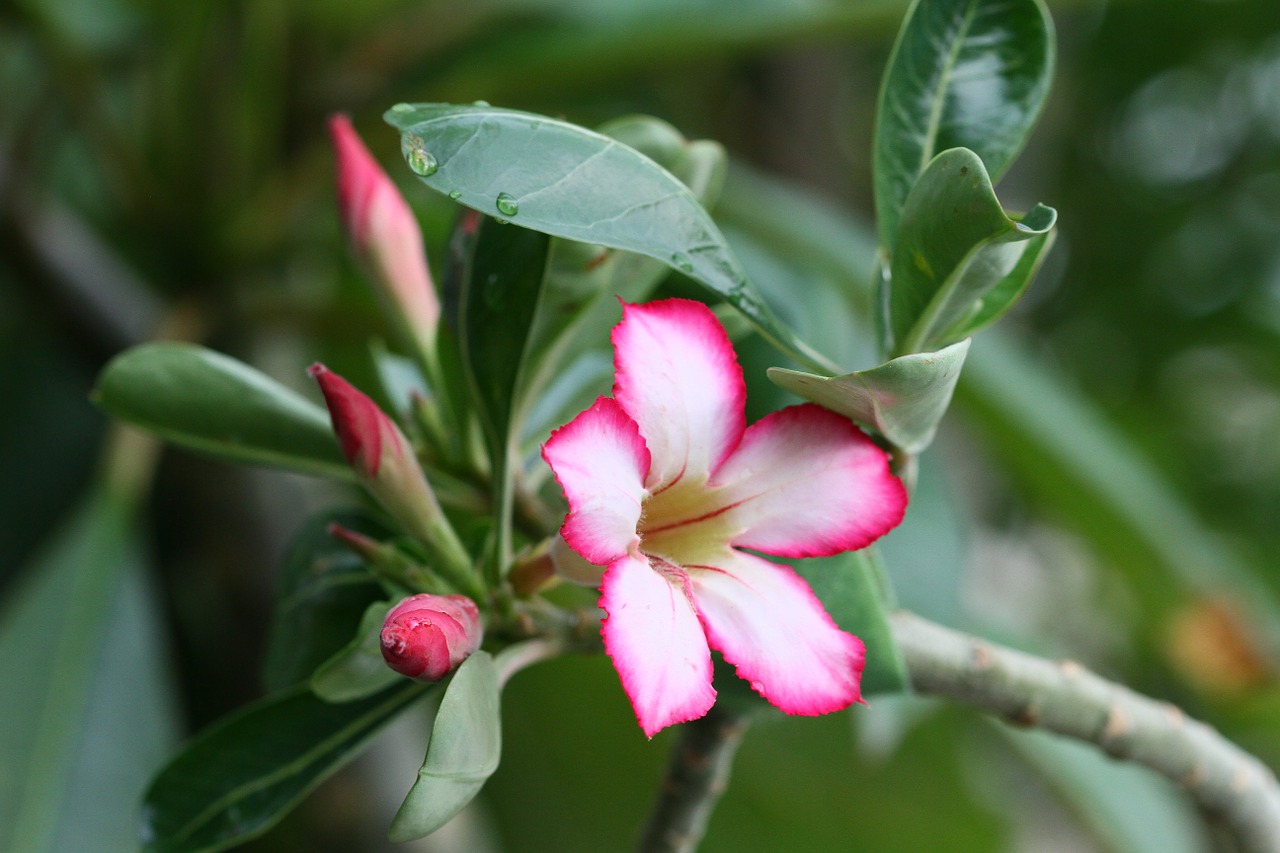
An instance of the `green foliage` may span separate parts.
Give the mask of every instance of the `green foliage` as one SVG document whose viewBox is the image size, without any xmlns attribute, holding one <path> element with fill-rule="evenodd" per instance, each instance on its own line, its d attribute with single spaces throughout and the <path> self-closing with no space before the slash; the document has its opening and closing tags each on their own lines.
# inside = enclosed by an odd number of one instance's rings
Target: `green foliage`
<svg viewBox="0 0 1280 853">
<path fill-rule="evenodd" d="M 275 601 L 275 609 L 263 670 L 263 683 L 269 691 L 276 692 L 310 678 L 315 669 L 350 641 L 367 606 L 383 594 L 383 590 L 372 578 L 361 559 L 327 533 L 333 523 L 374 536 L 385 534 L 384 529 L 359 514 L 347 511 L 323 513 L 312 518 L 297 533 L 285 558 Z"/>
<path fill-rule="evenodd" d="M 112 360 L 100 373 L 94 399 L 109 413 L 175 444 L 233 462 L 268 465 L 343 478 L 351 477 L 333 435 L 326 412 L 248 365 L 200 346 L 178 343 L 154 343 L 135 347 Z"/>
<path fill-rule="evenodd" d="M 471 801 L 498 767 L 501 750 L 500 687 L 498 670 L 491 655 L 481 650 L 464 661 L 449 682 L 434 721 L 429 746 L 418 777 L 393 820 L 389 835 L 392 841 L 406 841 L 424 836 L 441 827 Z"/>
<path fill-rule="evenodd" d="M 872 369 L 830 378 L 777 368 L 770 369 L 768 376 L 776 384 L 802 397 L 848 417 L 883 435 L 897 447 L 910 454 L 918 454 L 929 445 L 948 407 L 969 347 L 967 339 L 934 353 L 916 353 L 899 357 Z"/>
<path fill-rule="evenodd" d="M 201 733 L 184 747 L 154 779 L 144 799 L 142 834 L 146 853 L 168 853 L 224 850 L 262 834 L 319 784 L 360 753 L 370 739 L 428 690 L 422 684 L 406 683 L 370 698 L 341 704 L 322 702 L 303 685 L 277 693 L 245 708 Z"/>
<path fill-rule="evenodd" d="M 808 365 L 823 368 L 820 358 L 783 326 L 751 287 L 715 224 L 687 187 L 651 159 L 609 137 L 556 119 L 483 105 L 401 104 L 386 113 L 387 121 L 401 131 L 404 157 L 425 184 L 474 209 L 547 234 L 639 253 L 692 277 L 735 306 L 759 331 L 784 350 Z"/>
<path fill-rule="evenodd" d="M 994 318 L 1007 309 L 1027 286 L 1049 244 L 1048 236 L 1056 221 L 1055 210 L 1039 205 L 1017 222 L 1004 214 L 982 162 L 974 152 L 960 148 L 944 151 L 929 162 L 905 201 L 896 245 L 891 259 L 888 304 L 888 327 L 896 353 L 925 352 L 951 344 L 974 329 L 977 317 Z"/>
<path fill-rule="evenodd" d="M 0 849 L 37 853 L 78 850 L 124 851 L 134 849 L 134 810 L 139 789 L 176 740 L 176 718 L 161 657 L 162 642 L 137 538 L 131 530 L 132 506 L 119 495 L 101 487 L 80 506 L 48 548 L 23 574 L 20 586 L 3 610 L 0 625 L 0 749 L 6 766 L 0 777 Z"/>
<path fill-rule="evenodd" d="M 962 147 L 974 150 L 997 181 L 1022 148 L 1043 107 L 1053 72 L 1055 49 L 1051 20 L 1042 0 L 914 0 L 900 31 L 881 84 L 874 140 L 874 173 L 877 217 L 881 244 L 891 250 L 898 241 L 899 222 L 910 191 L 931 160 L 947 149 Z"/>
<path fill-rule="evenodd" d="M 367 697 L 386 689 L 404 678 L 386 665 L 381 652 L 381 630 L 388 612 L 396 603 L 392 601 L 370 603 L 365 611 L 351 641 L 316 669 L 309 682 L 312 692 L 324 701 L 337 703 L 348 702 Z"/>
</svg>

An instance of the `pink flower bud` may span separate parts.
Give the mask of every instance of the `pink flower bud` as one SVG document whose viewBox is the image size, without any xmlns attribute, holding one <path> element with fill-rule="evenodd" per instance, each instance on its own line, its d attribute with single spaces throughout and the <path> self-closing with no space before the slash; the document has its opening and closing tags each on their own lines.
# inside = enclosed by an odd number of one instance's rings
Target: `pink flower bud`
<svg viewBox="0 0 1280 853">
<path fill-rule="evenodd" d="M 345 115 L 335 114 L 329 120 L 329 129 L 335 152 L 340 215 L 354 253 L 368 269 L 391 311 L 420 347 L 429 350 L 433 347 L 440 309 L 426 260 L 421 234 L 416 219 L 394 184 L 369 152 Z"/>
<path fill-rule="evenodd" d="M 432 536 L 429 530 L 440 517 L 440 509 L 406 437 L 397 425 L 369 398 L 341 377 L 317 362 L 307 371 L 319 384 L 329 410 L 332 424 L 346 459 L 361 481 L 388 511 L 412 532 Z"/>
<path fill-rule="evenodd" d="M 483 631 L 477 607 L 471 599 L 460 595 L 445 595 L 419 594 L 404 599 L 388 613 L 381 634 L 381 646 L 383 657 L 392 669 L 409 677 L 428 682 L 440 681 L 480 647 Z"/>
</svg>

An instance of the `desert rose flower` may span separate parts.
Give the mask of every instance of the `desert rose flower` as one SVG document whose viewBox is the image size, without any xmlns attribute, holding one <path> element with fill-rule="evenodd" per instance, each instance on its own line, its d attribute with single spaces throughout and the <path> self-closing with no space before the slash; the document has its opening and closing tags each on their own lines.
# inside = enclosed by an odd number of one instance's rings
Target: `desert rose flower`
<svg viewBox="0 0 1280 853">
<path fill-rule="evenodd" d="M 746 428 L 744 378 L 726 333 L 706 305 L 673 298 L 645 305 L 624 305 L 623 320 L 614 328 L 615 374 L 614 398 L 603 397 L 550 437 L 542 451 L 567 496 L 570 511 L 560 531 L 566 545 L 588 562 L 602 568 L 603 640 L 645 734 L 704 715 L 714 702 L 710 648 L 716 648 L 759 693 L 785 713 L 813 715 L 835 711 L 859 700 L 865 648 L 859 639 L 839 629 L 806 583 L 791 568 L 769 562 L 742 548 L 789 558 L 825 556 L 864 547 L 899 523 L 908 500 L 903 485 L 889 470 L 887 455 L 847 419 L 812 404 L 787 407 Z"/>
<path fill-rule="evenodd" d="M 422 237 L 417 221 L 399 191 L 362 142 L 345 115 L 338 114 L 329 118 L 329 129 L 335 153 L 340 217 L 354 253 L 373 278 L 385 302 L 422 351 L 430 353 L 434 345 L 440 309 L 427 264 Z"/>
<path fill-rule="evenodd" d="M 476 603 L 464 596 L 419 594 L 404 599 L 387 614 L 380 636 L 382 656 L 392 669 L 411 678 L 427 682 L 440 681 L 480 647 L 483 631 Z"/>
</svg>

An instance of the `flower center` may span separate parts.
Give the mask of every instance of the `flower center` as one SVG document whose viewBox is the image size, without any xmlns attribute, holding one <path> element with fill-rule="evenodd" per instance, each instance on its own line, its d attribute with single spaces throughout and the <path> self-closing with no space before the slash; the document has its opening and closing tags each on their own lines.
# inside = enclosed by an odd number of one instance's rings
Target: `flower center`
<svg viewBox="0 0 1280 853">
<path fill-rule="evenodd" d="M 721 500 L 719 490 L 708 487 L 705 478 L 682 478 L 649 496 L 644 502 L 638 529 L 641 539 L 641 551 L 681 565 L 690 565 L 708 562 L 709 555 L 723 549 L 740 532 L 727 511 L 733 507 Z"/>
</svg>

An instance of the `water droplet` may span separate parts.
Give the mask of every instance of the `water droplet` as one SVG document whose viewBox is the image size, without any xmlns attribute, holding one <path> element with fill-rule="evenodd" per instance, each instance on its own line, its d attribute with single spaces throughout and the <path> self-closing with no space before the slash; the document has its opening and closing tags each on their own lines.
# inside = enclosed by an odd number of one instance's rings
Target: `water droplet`
<svg viewBox="0 0 1280 853">
<path fill-rule="evenodd" d="M 462 194 L 460 190 L 455 189 L 448 194 L 450 199 L 454 199 L 455 200 L 459 198 Z"/>
<path fill-rule="evenodd" d="M 514 216 L 518 213 L 519 207 L 518 203 L 509 193 L 501 192 L 497 195 L 496 202 L 496 206 L 499 212 L 504 215 L 509 217 Z"/>
<path fill-rule="evenodd" d="M 684 272 L 689 273 L 693 272 L 694 268 L 692 263 L 687 256 L 682 253 L 677 252 L 672 254 L 671 261 L 677 268 Z"/>
<path fill-rule="evenodd" d="M 401 113 L 408 112 L 413 110 L 413 105 L 402 102 L 394 105 L 390 108 L 394 112 Z"/>
<path fill-rule="evenodd" d="M 473 102 L 473 106 L 482 107 L 487 107 L 491 106 L 489 102 L 484 100 L 477 100 Z"/>
<path fill-rule="evenodd" d="M 494 221 L 499 224 L 504 225 L 509 224 L 509 220 L 498 217 L 494 217 Z"/>
<path fill-rule="evenodd" d="M 414 146 L 408 153 L 408 162 L 411 169 L 416 174 L 423 177 L 431 176 L 438 170 L 439 166 L 437 159 L 429 152 L 422 148 Z"/>
</svg>

